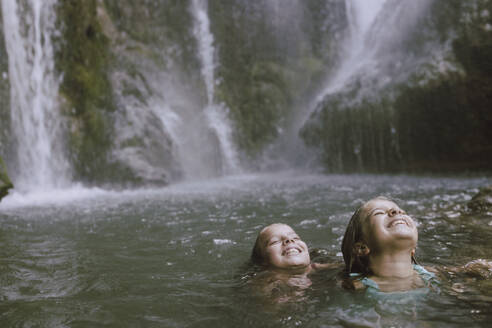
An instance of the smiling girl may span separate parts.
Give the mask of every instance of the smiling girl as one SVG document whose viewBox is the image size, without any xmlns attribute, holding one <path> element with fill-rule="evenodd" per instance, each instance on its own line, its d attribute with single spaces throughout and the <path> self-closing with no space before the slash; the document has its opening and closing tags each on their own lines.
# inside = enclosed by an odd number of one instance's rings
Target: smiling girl
<svg viewBox="0 0 492 328">
<path fill-rule="evenodd" d="M 311 263 L 308 246 L 290 226 L 280 223 L 276 223 L 263 228 L 258 235 L 251 256 L 251 262 L 258 268 L 258 272 L 252 282 L 260 291 L 264 295 L 271 297 L 277 303 L 302 299 L 304 290 L 308 288 L 312 283 L 308 275 L 318 270 L 338 267 L 338 264 L 329 264 Z"/>
<path fill-rule="evenodd" d="M 253 250 L 251 258 L 253 263 L 266 269 L 270 269 L 300 273 L 308 273 L 311 269 L 310 257 L 307 245 L 297 234 L 291 227 L 285 224 L 275 223 L 263 228 L 258 235 Z"/>
<path fill-rule="evenodd" d="M 418 238 L 418 234 L 416 225 L 412 218 L 405 213 L 396 203 L 384 197 L 377 197 L 363 204 L 353 215 L 346 230 L 342 243 L 342 249 L 345 265 L 345 271 L 352 279 L 347 280 L 343 286 L 354 289 L 365 289 L 384 292 L 405 291 L 430 286 L 435 279 L 435 275 L 416 263 L 414 256 Z"/>
<path fill-rule="evenodd" d="M 416 225 L 412 218 L 408 215 L 394 202 L 387 198 L 381 196 L 370 200 L 356 210 L 349 222 L 342 243 L 342 251 L 345 264 L 345 272 L 349 278 L 344 281 L 344 287 L 351 289 L 365 289 L 370 293 L 379 295 L 383 293 L 416 290 L 426 291 L 430 288 L 437 286 L 438 282 L 434 273 L 417 264 L 415 257 L 415 250 L 417 246 L 418 234 Z M 492 270 L 492 262 L 483 260 L 475 260 L 462 267 L 454 268 L 443 268 L 447 271 L 462 272 L 473 274 Z M 487 275 L 481 274 L 482 278 L 488 278 Z"/>
</svg>

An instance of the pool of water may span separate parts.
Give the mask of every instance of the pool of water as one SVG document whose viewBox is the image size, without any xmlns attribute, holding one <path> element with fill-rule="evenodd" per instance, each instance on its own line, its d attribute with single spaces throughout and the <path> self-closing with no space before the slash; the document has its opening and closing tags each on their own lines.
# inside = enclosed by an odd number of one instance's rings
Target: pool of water
<svg viewBox="0 0 492 328">
<path fill-rule="evenodd" d="M 335 278 L 337 272 L 330 270 L 313 277 L 313 283 L 300 298 L 280 304 L 260 299 L 248 290 L 243 273 L 258 231 L 267 224 L 281 222 L 291 225 L 311 247 L 325 249 L 324 261 L 341 262 L 340 246 L 345 227 L 353 211 L 363 201 L 381 194 L 396 199 L 399 205 L 415 218 L 419 226 L 419 241 L 417 256 L 423 264 L 436 266 L 459 265 L 478 258 L 492 258 L 492 215 L 471 215 L 465 205 L 480 187 L 491 184 L 492 178 L 457 178 L 369 175 L 308 175 L 297 172 L 286 172 L 278 174 L 236 176 L 215 180 L 179 184 L 160 189 L 113 191 L 75 187 L 69 190 L 10 195 L 0 203 L 0 321 L 2 327 L 245 327 L 255 326 L 350 327 L 396 326 L 400 327 L 489 326 L 492 319 L 492 281 L 460 277 L 443 282 L 439 290 L 409 303 L 401 300 L 370 301 L 363 295 L 342 290 Z"/>
</svg>

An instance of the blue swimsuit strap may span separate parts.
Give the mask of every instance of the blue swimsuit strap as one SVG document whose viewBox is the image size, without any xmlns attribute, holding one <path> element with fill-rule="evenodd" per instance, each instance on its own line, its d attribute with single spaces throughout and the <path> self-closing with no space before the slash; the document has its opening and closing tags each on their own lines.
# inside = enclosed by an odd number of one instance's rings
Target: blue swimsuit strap
<svg viewBox="0 0 492 328">
<path fill-rule="evenodd" d="M 424 282 L 428 283 L 433 279 L 436 277 L 435 274 L 428 271 L 423 267 L 419 265 L 415 264 L 413 264 L 413 268 L 420 276 L 424 281 Z M 364 286 L 372 288 L 379 290 L 379 287 L 377 283 L 373 280 L 367 277 L 363 277 L 360 281 Z M 362 275 L 359 273 L 351 273 L 350 276 L 353 277 L 357 277 Z"/>
<path fill-rule="evenodd" d="M 416 272 L 417 270 L 417 272 L 425 282 L 428 282 L 436 278 L 436 275 L 434 273 L 430 272 L 420 265 L 414 264 L 413 267 Z"/>
</svg>

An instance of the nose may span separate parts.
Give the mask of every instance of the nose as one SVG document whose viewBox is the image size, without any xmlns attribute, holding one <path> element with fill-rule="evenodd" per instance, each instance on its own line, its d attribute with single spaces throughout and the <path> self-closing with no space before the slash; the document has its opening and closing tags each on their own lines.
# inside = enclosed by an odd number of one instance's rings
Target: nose
<svg viewBox="0 0 492 328">
<path fill-rule="evenodd" d="M 286 245 L 290 243 L 293 243 L 294 241 L 294 239 L 292 238 L 287 238 L 285 239 L 284 240 L 284 245 Z"/>
<path fill-rule="evenodd" d="M 396 214 L 400 214 L 403 212 L 400 210 L 396 209 L 392 208 L 394 209 L 390 209 L 388 213 L 389 216 L 392 217 L 398 215 Z"/>
</svg>

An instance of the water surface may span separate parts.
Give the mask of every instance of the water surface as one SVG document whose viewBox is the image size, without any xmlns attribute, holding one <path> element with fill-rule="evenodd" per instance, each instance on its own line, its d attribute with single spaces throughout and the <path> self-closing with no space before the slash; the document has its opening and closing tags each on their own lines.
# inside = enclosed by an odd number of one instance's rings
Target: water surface
<svg viewBox="0 0 492 328">
<path fill-rule="evenodd" d="M 253 297 L 241 277 L 258 231 L 267 224 L 281 222 L 291 225 L 311 247 L 326 249 L 325 261 L 342 261 L 340 250 L 341 239 L 348 219 L 362 201 L 381 194 L 394 198 L 419 224 L 418 258 L 426 265 L 458 265 L 477 258 L 492 258 L 492 215 L 471 215 L 465 205 L 481 187 L 492 183 L 490 178 L 456 178 L 371 175 L 306 175 L 296 171 L 275 174 L 237 176 L 214 180 L 179 184 L 160 189 L 113 191 L 75 187 L 69 190 L 26 195 L 13 194 L 0 203 L 0 321 L 3 327 L 194 327 L 296 326 L 311 327 L 382 326 L 435 327 L 464 325 L 486 327 L 492 318 L 492 285 L 490 281 L 456 277 L 441 286 L 441 291 L 399 306 L 394 302 L 370 302 L 361 295 L 342 290 L 335 281 L 336 271 L 313 277 L 313 284 L 300 301 L 277 305 Z"/>
</svg>

